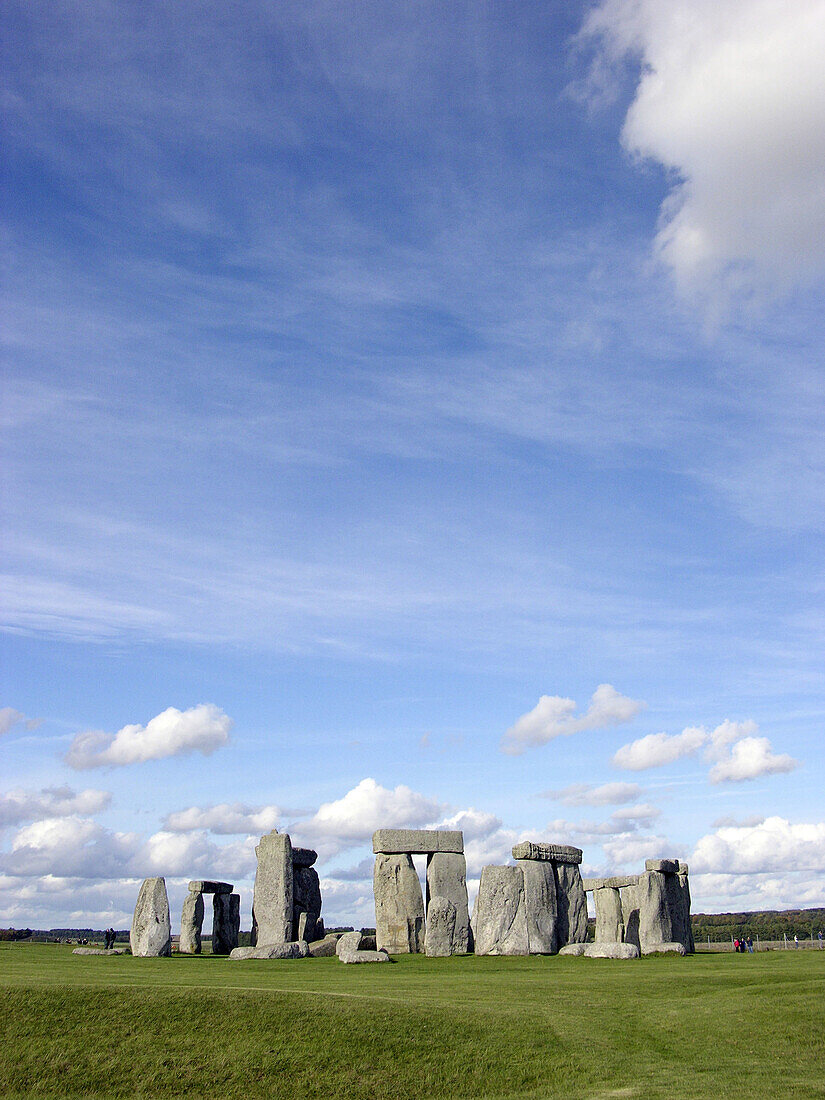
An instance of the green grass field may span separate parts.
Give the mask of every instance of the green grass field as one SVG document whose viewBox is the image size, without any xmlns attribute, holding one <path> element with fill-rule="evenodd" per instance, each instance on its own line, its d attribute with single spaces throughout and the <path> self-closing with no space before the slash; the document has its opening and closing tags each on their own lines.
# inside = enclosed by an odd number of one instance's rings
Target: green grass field
<svg viewBox="0 0 825 1100">
<path fill-rule="evenodd" d="M 825 952 L 769 952 L 759 955 L 701 955 L 691 958 L 649 958 L 634 962 L 561 958 L 400 957 L 390 965 L 345 967 L 333 959 L 235 962 L 210 956 L 161 959 L 72 956 L 69 947 L 2 943 L 0 951 L 0 1093 L 6 1097 L 170 1097 L 174 1096 L 295 1098 L 530 1097 L 825 1097 Z"/>
</svg>

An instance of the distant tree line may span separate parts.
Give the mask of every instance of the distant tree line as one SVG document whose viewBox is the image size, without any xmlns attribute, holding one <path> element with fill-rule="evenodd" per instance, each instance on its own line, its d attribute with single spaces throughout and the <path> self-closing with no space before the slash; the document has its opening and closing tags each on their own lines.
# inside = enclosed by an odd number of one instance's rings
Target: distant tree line
<svg viewBox="0 0 825 1100">
<path fill-rule="evenodd" d="M 782 940 L 783 934 L 791 938 L 796 934 L 800 939 L 815 936 L 821 930 L 825 936 L 825 908 L 814 908 L 783 911 L 764 911 L 710 914 L 692 914 L 691 920 L 695 940 L 716 941 L 750 936 L 762 940 Z"/>
</svg>

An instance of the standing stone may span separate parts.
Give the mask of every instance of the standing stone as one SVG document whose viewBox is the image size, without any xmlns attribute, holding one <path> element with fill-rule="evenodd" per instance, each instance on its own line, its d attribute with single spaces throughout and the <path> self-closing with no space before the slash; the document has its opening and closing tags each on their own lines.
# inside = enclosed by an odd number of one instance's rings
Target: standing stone
<svg viewBox="0 0 825 1100">
<path fill-rule="evenodd" d="M 487 866 L 482 869 L 479 891 L 473 913 L 473 935 L 476 955 L 528 955 L 529 945 L 523 876 L 521 867 Z"/>
<path fill-rule="evenodd" d="M 624 942 L 632 944 L 640 949 L 639 926 L 639 904 L 637 895 L 638 887 L 638 881 L 625 888 L 620 889 L 622 912 L 622 918 L 624 929 Z"/>
<path fill-rule="evenodd" d="M 376 919 L 376 935 L 377 949 L 393 954 L 419 953 L 424 950 L 425 913 L 421 885 L 410 854 L 377 854 L 374 871 L 374 888 Z"/>
<path fill-rule="evenodd" d="M 184 901 L 182 909 L 179 948 L 180 953 L 189 954 L 200 954 L 202 947 L 201 943 L 204 914 L 204 904 L 202 892 L 198 891 L 189 893 Z"/>
<path fill-rule="evenodd" d="M 679 861 L 679 870 L 678 879 L 682 900 L 682 906 L 686 935 L 683 942 L 687 952 L 695 953 L 695 943 L 692 929 L 691 912 L 691 901 L 688 874 L 688 864 L 683 861 Z"/>
<path fill-rule="evenodd" d="M 594 897 L 596 920 L 595 941 L 601 943 L 622 943 L 624 939 L 624 924 L 622 914 L 622 903 L 619 889 L 604 887 L 593 891 Z"/>
<path fill-rule="evenodd" d="M 471 940 L 468 896 L 466 882 L 466 862 L 464 854 L 440 852 L 430 855 L 427 864 L 427 921 L 429 926 L 431 901 L 436 897 L 447 898 L 455 909 L 451 954 L 469 953 Z"/>
<path fill-rule="evenodd" d="M 454 954 L 454 943 L 456 920 L 456 908 L 448 898 L 434 895 L 428 901 L 425 939 L 426 943 L 426 954 L 431 957 L 445 957 Z"/>
<path fill-rule="evenodd" d="M 556 881 L 558 916 L 557 931 L 559 946 L 585 941 L 587 928 L 587 906 L 586 897 L 578 864 L 572 863 L 554 863 Z"/>
<path fill-rule="evenodd" d="M 320 916 L 322 902 L 318 872 L 310 864 L 293 860 L 293 928 L 298 940 L 304 939 L 309 942 L 313 941 L 316 937 L 317 922 Z M 304 853 L 310 850 L 298 849 L 293 851 Z M 311 856 L 316 854 L 310 851 Z"/>
<path fill-rule="evenodd" d="M 240 894 L 217 894 L 213 895 L 213 916 L 212 953 L 216 955 L 227 955 L 238 946 L 240 923 Z"/>
<path fill-rule="evenodd" d="M 558 913 L 556 883 L 552 863 L 530 859 L 518 859 L 517 866 L 522 870 L 525 901 L 529 948 L 529 954 L 554 954 L 558 949 Z"/>
<path fill-rule="evenodd" d="M 293 902 L 293 869 L 291 841 L 288 834 L 279 834 L 274 830 L 262 837 L 256 849 L 258 859 L 253 898 L 253 933 L 254 943 L 264 945 L 292 942 Z"/>
<path fill-rule="evenodd" d="M 154 877 L 144 880 L 139 893 L 134 913 L 130 936 L 132 955 L 139 957 L 155 957 L 171 955 L 171 925 L 167 892 L 164 877 Z"/>
<path fill-rule="evenodd" d="M 668 895 L 667 882 L 668 875 L 655 871 L 646 871 L 640 875 L 636 890 L 639 907 L 639 931 L 640 947 L 643 954 L 660 944 L 674 942 Z"/>
</svg>

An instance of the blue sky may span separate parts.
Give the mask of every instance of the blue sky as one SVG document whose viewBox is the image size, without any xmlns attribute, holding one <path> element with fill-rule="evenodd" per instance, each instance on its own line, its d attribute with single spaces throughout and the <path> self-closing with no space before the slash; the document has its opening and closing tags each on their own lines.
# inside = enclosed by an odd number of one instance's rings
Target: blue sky
<svg viewBox="0 0 825 1100">
<path fill-rule="evenodd" d="M 372 923 L 369 835 L 380 825 L 463 827 L 471 881 L 522 837 L 578 843 L 591 871 L 637 869 L 646 856 L 676 855 L 691 862 L 695 910 L 825 905 L 823 636 L 825 153 L 823 2 L 606 0 L 602 3 L 426 4 L 9 3 L 4 10 L 3 564 L 0 833 L 0 924 L 127 924 L 141 877 L 166 874 L 175 914 L 190 876 L 225 877 L 239 885 L 248 926 L 255 838 L 275 825 L 318 848 L 327 918 Z"/>
</svg>

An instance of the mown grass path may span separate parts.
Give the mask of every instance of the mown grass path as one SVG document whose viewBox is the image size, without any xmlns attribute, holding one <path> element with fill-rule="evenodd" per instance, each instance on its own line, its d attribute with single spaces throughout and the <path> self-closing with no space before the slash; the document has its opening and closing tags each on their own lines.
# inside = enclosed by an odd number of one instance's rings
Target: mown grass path
<svg viewBox="0 0 825 1100">
<path fill-rule="evenodd" d="M 344 967 L 334 959 L 234 963 L 213 956 L 142 959 L 73 956 L 65 946 L 0 944 L 0 1094 L 9 1097 L 175 1097 L 189 1095 L 260 1098 L 388 1098 L 691 1097 L 825 1097 L 825 952 L 772 952 L 759 955 L 713 955 L 620 962 L 564 958 L 400 958 L 389 966 Z"/>
</svg>

